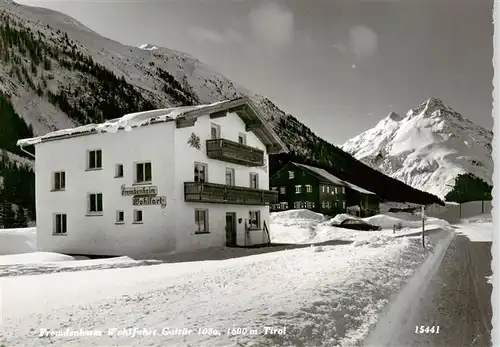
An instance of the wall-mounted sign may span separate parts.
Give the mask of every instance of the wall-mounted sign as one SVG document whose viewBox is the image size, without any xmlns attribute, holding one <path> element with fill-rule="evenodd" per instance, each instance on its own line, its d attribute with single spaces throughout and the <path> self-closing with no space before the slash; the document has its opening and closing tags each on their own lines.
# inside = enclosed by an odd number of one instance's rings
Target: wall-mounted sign
<svg viewBox="0 0 500 347">
<path fill-rule="evenodd" d="M 160 208 L 165 208 L 167 205 L 167 201 L 165 196 L 144 196 L 140 197 L 138 196 L 134 196 L 133 199 L 133 205 L 135 206 L 148 205 L 159 205 L 162 207 Z"/>
<path fill-rule="evenodd" d="M 153 196 L 158 194 L 158 188 L 155 186 L 143 186 L 131 187 L 127 187 L 123 184 L 121 187 L 121 192 L 122 196 L 136 196 L 153 195 Z"/>
</svg>

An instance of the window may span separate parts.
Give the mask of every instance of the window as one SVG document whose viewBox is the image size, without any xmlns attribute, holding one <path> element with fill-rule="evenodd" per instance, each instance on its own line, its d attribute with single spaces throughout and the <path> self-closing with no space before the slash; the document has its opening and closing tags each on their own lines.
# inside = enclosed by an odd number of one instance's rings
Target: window
<svg viewBox="0 0 500 347">
<path fill-rule="evenodd" d="M 284 210 L 288 209 L 288 202 L 281 202 L 280 204 L 282 209 Z"/>
<path fill-rule="evenodd" d="M 124 223 L 124 211 L 116 211 L 116 223 Z"/>
<path fill-rule="evenodd" d="M 346 204 L 344 200 L 342 203 L 342 208 L 345 209 L 346 208 Z"/>
<path fill-rule="evenodd" d="M 294 171 L 290 171 L 288 172 L 289 174 L 289 179 L 293 179 L 294 177 Z"/>
<path fill-rule="evenodd" d="M 341 193 L 344 194 L 345 194 L 345 187 L 341 187 Z"/>
<path fill-rule="evenodd" d="M 324 208 L 326 208 L 326 204 L 325 201 L 322 201 L 321 203 L 321 207 Z"/>
<path fill-rule="evenodd" d="M 280 194 L 285 194 L 286 192 L 286 187 L 280 187 Z"/>
<path fill-rule="evenodd" d="M 208 233 L 208 210 L 199 209 L 195 209 L 195 221 L 197 228 L 195 232 L 195 234 L 206 233 Z"/>
<path fill-rule="evenodd" d="M 260 229 L 261 219 L 260 211 L 249 211 L 249 229 Z"/>
<path fill-rule="evenodd" d="M 246 135 L 241 133 L 238 136 L 238 142 L 243 145 L 246 145 Z"/>
<path fill-rule="evenodd" d="M 234 186 L 235 184 L 235 173 L 234 169 L 230 168 L 226 168 L 226 169 L 225 177 L 226 185 L 230 186 Z"/>
<path fill-rule="evenodd" d="M 330 193 L 330 186 L 326 186 L 326 193 Z"/>
<path fill-rule="evenodd" d="M 211 124 L 211 139 L 219 139 L 221 138 L 220 133 L 220 126 L 216 124 Z"/>
<path fill-rule="evenodd" d="M 314 210 L 315 206 L 315 202 L 311 202 L 311 208 L 313 208 Z"/>
<path fill-rule="evenodd" d="M 102 151 L 100 150 L 90 150 L 92 151 L 88 151 L 88 169 L 101 169 L 102 167 Z"/>
<path fill-rule="evenodd" d="M 306 203 L 306 208 L 309 208 L 307 209 L 312 208 L 312 203 L 308 201 Z"/>
<path fill-rule="evenodd" d="M 303 186 L 299 185 L 296 185 L 295 188 L 295 193 L 297 194 L 301 193 L 301 187 Z"/>
<path fill-rule="evenodd" d="M 250 188 L 257 189 L 259 188 L 259 184 L 258 175 L 257 173 L 251 173 L 249 174 L 250 178 Z"/>
<path fill-rule="evenodd" d="M 294 209 L 296 209 L 300 208 L 301 204 L 301 202 L 299 201 L 295 201 L 294 204 Z"/>
<path fill-rule="evenodd" d="M 124 176 L 123 165 L 124 164 L 116 164 L 115 169 L 115 178 L 119 178 Z"/>
<path fill-rule="evenodd" d="M 143 211 L 141 210 L 134 210 L 134 223 L 138 224 L 143 222 Z"/>
<path fill-rule="evenodd" d="M 194 182 L 207 182 L 207 165 L 205 164 L 199 163 L 195 163 L 194 166 Z"/>
<path fill-rule="evenodd" d="M 331 208 L 331 205 L 330 201 L 326 201 L 326 208 Z"/>
<path fill-rule="evenodd" d="M 88 195 L 88 212 L 91 213 L 102 213 L 103 211 L 103 204 L 102 193 L 92 193 Z"/>
<path fill-rule="evenodd" d="M 312 186 L 310 185 L 306 185 L 306 191 L 307 193 L 311 193 L 312 191 Z"/>
<path fill-rule="evenodd" d="M 138 183 L 147 183 L 152 181 L 152 166 L 151 162 L 144 162 L 142 163 L 136 163 L 136 178 L 135 182 Z"/>
<path fill-rule="evenodd" d="M 276 187 L 272 187 L 271 190 L 273 191 L 277 191 L 278 188 Z"/>
<path fill-rule="evenodd" d="M 53 190 L 56 191 L 65 190 L 65 172 L 55 172 L 53 176 Z"/>
<path fill-rule="evenodd" d="M 66 234 L 67 232 L 67 215 L 65 214 L 55 214 L 54 223 L 54 229 L 53 233 L 56 234 Z"/>
</svg>

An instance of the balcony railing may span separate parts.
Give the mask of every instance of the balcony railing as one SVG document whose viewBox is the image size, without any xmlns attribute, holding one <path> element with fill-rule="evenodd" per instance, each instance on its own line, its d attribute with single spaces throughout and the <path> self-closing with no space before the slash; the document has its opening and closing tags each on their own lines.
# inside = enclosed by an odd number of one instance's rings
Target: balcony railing
<svg viewBox="0 0 500 347">
<path fill-rule="evenodd" d="M 208 158 L 214 159 L 247 166 L 260 166 L 264 165 L 264 152 L 265 151 L 225 139 L 211 139 L 206 141 L 207 155 Z"/>
<path fill-rule="evenodd" d="M 184 182 L 184 194 L 186 202 L 222 203 L 229 204 L 254 205 L 267 205 L 279 202 L 278 201 L 278 192 L 267 190 L 255 189 L 246 187 L 232 186 L 227 185 L 203 182 Z"/>
</svg>

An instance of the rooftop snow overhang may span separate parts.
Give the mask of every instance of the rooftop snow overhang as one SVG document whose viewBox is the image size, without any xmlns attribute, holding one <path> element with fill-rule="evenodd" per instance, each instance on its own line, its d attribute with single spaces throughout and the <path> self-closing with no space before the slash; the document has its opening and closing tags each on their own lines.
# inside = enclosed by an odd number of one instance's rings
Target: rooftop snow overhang
<svg viewBox="0 0 500 347">
<path fill-rule="evenodd" d="M 265 119 L 249 99 L 245 97 L 232 100 L 219 102 L 208 105 L 181 107 L 147 111 L 130 114 L 99 124 L 91 124 L 69 129 L 58 130 L 39 137 L 17 140 L 17 146 L 22 147 L 39 144 L 39 143 L 64 139 L 78 136 L 89 135 L 102 132 L 116 132 L 120 130 L 153 124 L 172 121 L 176 121 L 176 126 L 180 128 L 194 125 L 198 117 L 208 115 L 212 118 L 224 117 L 229 113 L 236 113 L 243 121 L 246 125 L 246 130 L 253 132 L 266 147 L 269 154 L 284 153 L 288 152 L 288 149 L 271 127 L 267 123 Z M 126 124 L 130 120 L 137 121 L 134 125 Z"/>
</svg>

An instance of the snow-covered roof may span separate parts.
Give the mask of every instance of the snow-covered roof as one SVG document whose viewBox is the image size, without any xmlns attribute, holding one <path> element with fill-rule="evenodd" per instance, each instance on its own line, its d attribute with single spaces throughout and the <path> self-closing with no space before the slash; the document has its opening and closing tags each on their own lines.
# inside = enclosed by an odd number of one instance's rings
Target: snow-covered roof
<svg viewBox="0 0 500 347">
<path fill-rule="evenodd" d="M 350 183 L 340 179 L 323 169 L 293 162 L 294 165 L 310 171 L 317 175 L 334 184 L 339 185 L 345 186 L 351 189 L 363 194 L 376 195 L 375 193 L 369 191 Z"/>
<path fill-rule="evenodd" d="M 287 152 L 287 148 L 277 135 L 267 124 L 265 120 L 258 110 L 253 106 L 248 98 L 238 98 L 238 99 L 222 101 L 204 105 L 191 106 L 168 108 L 127 114 L 119 118 L 108 120 L 99 124 L 90 124 L 68 129 L 54 131 L 38 137 L 23 139 L 17 141 L 17 145 L 21 147 L 38 144 L 42 142 L 63 139 L 84 134 L 99 133 L 115 133 L 120 130 L 129 131 L 136 127 L 149 125 L 162 122 L 188 120 L 195 120 L 200 116 L 224 112 L 236 112 L 244 121 L 258 126 L 251 129 L 259 139 L 270 148 L 269 153 L 274 153 Z"/>
</svg>

